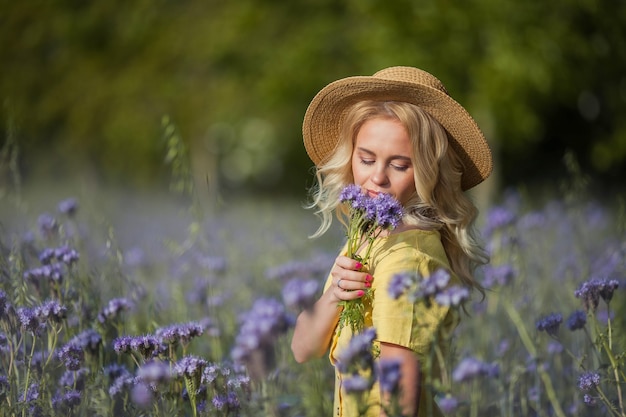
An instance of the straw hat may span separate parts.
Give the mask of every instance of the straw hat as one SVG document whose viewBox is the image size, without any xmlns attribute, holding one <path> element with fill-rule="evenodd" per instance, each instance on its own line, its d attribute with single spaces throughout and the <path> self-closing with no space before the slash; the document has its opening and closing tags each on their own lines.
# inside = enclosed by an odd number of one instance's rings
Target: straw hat
<svg viewBox="0 0 626 417">
<path fill-rule="evenodd" d="M 488 177 L 492 169 L 492 159 L 491 152 L 483 134 L 474 120 L 460 104 L 450 97 L 442 83 L 431 74 L 417 68 L 397 66 L 384 69 L 371 76 L 357 76 L 345 78 L 331 83 L 325 87 L 314 97 L 305 114 L 303 125 L 304 144 L 309 157 L 317 165 L 325 161 L 334 150 L 339 140 L 342 120 L 350 107 L 356 103 L 364 100 L 408 102 L 419 106 L 433 116 L 449 133 L 450 143 L 458 153 L 465 167 L 461 182 L 462 188 L 466 190 L 478 184 Z"/>
</svg>

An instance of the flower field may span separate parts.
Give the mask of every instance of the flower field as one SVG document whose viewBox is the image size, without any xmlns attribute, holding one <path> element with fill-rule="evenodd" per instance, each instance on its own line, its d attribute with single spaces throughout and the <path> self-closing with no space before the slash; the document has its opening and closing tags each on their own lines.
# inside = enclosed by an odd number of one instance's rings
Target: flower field
<svg viewBox="0 0 626 417">
<path fill-rule="evenodd" d="M 331 416 L 334 374 L 326 357 L 299 366 L 290 353 L 291 329 L 298 311 L 316 299 L 343 238 L 339 225 L 327 236 L 313 241 L 306 238 L 317 229 L 317 219 L 293 200 L 231 201 L 226 209 L 203 212 L 179 199 L 167 212 L 154 212 L 157 203 L 119 200 L 114 212 L 105 212 L 95 196 L 51 196 L 35 206 L 2 198 L 0 232 L 0 415 L 13 416 Z M 505 192 L 499 201 L 483 211 L 480 226 L 493 262 L 478 272 L 479 280 L 487 290 L 484 302 L 475 294 L 453 337 L 453 349 L 442 363 L 441 378 L 425 388 L 437 390 L 440 407 L 450 416 L 626 416 L 625 332 L 626 243 L 624 210 L 568 194 L 538 202 L 519 192 Z"/>
</svg>

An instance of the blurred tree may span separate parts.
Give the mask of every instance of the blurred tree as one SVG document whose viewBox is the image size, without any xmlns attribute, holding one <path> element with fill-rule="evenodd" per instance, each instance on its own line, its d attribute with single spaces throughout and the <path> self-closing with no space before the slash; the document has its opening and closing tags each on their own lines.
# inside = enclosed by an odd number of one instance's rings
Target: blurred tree
<svg viewBox="0 0 626 417">
<path fill-rule="evenodd" d="M 555 169 L 567 149 L 573 150 L 584 168 L 604 178 L 620 179 L 625 172 L 626 153 L 626 91 L 626 3 L 615 0 L 498 1 L 494 0 L 441 1 L 313 0 L 243 0 L 231 3 L 212 0 L 119 0 L 84 2 L 74 0 L 17 2 L 0 0 L 0 94 L 3 112 L 10 111 L 18 127 L 14 135 L 21 150 L 25 174 L 41 171 L 72 174 L 77 164 L 112 179 L 149 183 L 165 175 L 161 120 L 167 114 L 179 128 L 181 137 L 188 142 L 197 182 L 208 182 L 213 189 L 245 186 L 254 190 L 297 190 L 309 184 L 308 161 L 301 144 L 300 124 L 308 102 L 323 85 L 340 77 L 371 73 L 389 65 L 414 65 L 436 73 L 456 99 L 469 108 L 501 155 L 501 173 L 505 183 L 540 178 Z"/>
</svg>

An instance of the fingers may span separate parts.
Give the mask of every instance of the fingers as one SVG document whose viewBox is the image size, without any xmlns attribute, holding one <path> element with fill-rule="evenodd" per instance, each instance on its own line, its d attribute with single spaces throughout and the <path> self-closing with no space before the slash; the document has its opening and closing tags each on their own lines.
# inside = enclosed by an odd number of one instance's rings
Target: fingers
<svg viewBox="0 0 626 417">
<path fill-rule="evenodd" d="M 334 294 L 339 300 L 345 300 L 345 301 L 357 299 L 362 297 L 366 294 L 364 290 L 349 291 L 343 290 L 336 288 L 335 287 Z"/>
<path fill-rule="evenodd" d="M 334 276 L 333 282 L 337 288 L 343 291 L 347 291 L 364 290 L 371 287 L 373 278 L 369 274 L 365 273 L 348 271 L 346 272 L 341 272 L 332 275 Z"/>
<path fill-rule="evenodd" d="M 372 286 L 373 277 L 369 274 L 359 270 L 364 266 L 359 262 L 346 256 L 339 256 L 336 261 L 331 271 L 334 287 L 333 291 L 338 299 L 345 300 L 350 300 L 362 297 L 367 289 Z"/>
<path fill-rule="evenodd" d="M 335 259 L 335 264 L 341 267 L 341 268 L 355 271 L 359 271 L 363 267 L 362 263 L 358 261 L 345 256 L 340 256 Z"/>
<path fill-rule="evenodd" d="M 339 266 L 335 265 L 331 271 L 333 278 L 333 284 L 341 290 L 350 291 L 368 288 L 371 281 L 367 281 L 368 274 L 366 273 L 360 272 L 342 268 Z"/>
</svg>

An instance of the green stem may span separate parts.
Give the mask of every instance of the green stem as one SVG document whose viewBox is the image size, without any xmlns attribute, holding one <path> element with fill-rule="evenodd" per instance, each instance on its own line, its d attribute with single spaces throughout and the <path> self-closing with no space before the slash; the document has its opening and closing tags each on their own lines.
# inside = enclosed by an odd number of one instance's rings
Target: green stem
<svg viewBox="0 0 626 417">
<path fill-rule="evenodd" d="M 197 417 L 196 396 L 197 391 L 197 387 L 192 378 L 191 376 L 185 376 L 184 378 L 186 385 L 188 395 L 190 400 L 192 411 L 193 417 Z"/>
<path fill-rule="evenodd" d="M 476 389 L 476 385 L 477 385 L 476 381 L 472 381 L 472 392 L 471 399 L 472 397 L 470 408 L 470 417 L 477 417 L 478 415 L 478 405 L 479 399 L 478 399 L 476 394 L 478 390 Z"/>
<path fill-rule="evenodd" d="M 604 393 L 600 387 L 596 387 L 597 391 L 610 412 L 611 412 L 611 414 L 617 417 L 622 417 L 624 416 L 623 412 L 619 413 L 608 398 Z"/>
<path fill-rule="evenodd" d="M 531 356 L 535 359 L 537 356 L 537 352 L 529 334 L 528 333 L 521 317 L 509 302 L 504 302 L 503 304 L 509 316 L 515 325 L 521 338 L 522 342 Z M 537 367 L 537 371 L 546 389 L 546 393 L 555 413 L 559 417 L 565 417 L 565 414 L 562 409 L 557 397 L 550 377 L 546 371 L 541 367 Z"/>
<path fill-rule="evenodd" d="M 612 329 L 610 313 L 610 307 L 607 301 L 608 318 L 607 322 L 608 340 L 608 351 L 606 345 L 606 340 L 604 343 L 605 348 L 609 357 L 614 374 L 619 406 L 621 412 L 621 416 L 625 416 L 623 399 L 617 361 L 613 355 L 612 350 Z"/>
<path fill-rule="evenodd" d="M 31 351 L 29 356 L 27 370 L 24 387 L 24 391 L 23 402 L 26 402 L 28 391 L 28 386 L 30 377 L 32 361 L 32 358 L 34 354 L 35 345 L 36 339 L 34 335 L 33 338 L 33 342 L 31 347 Z M 25 416 L 26 408 L 24 408 L 22 415 Z"/>
</svg>

